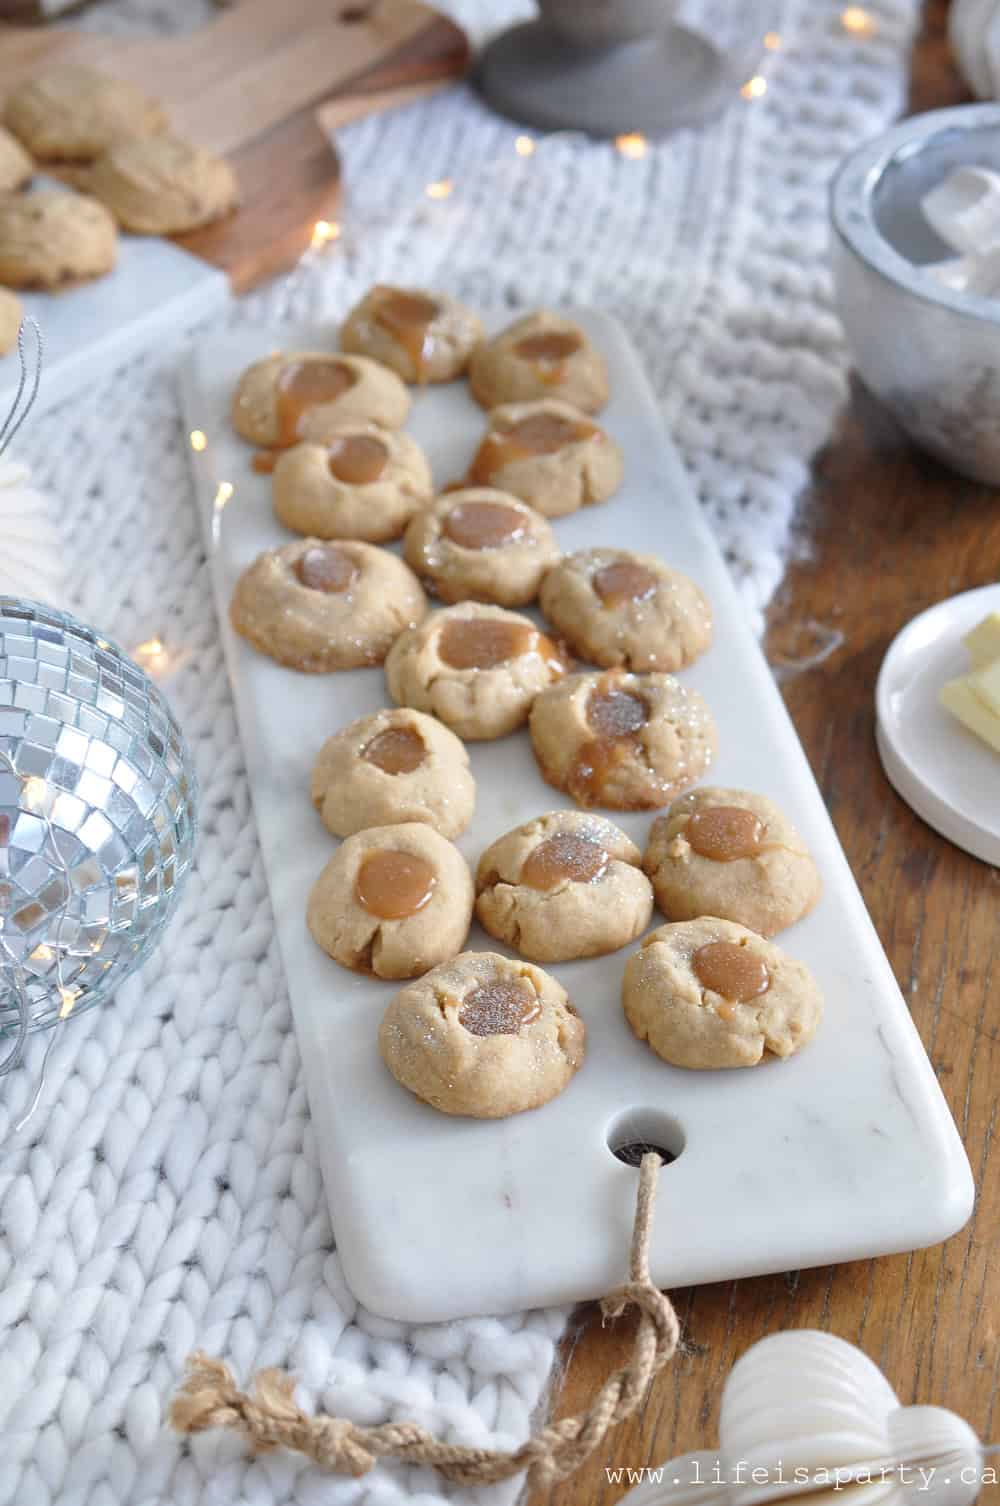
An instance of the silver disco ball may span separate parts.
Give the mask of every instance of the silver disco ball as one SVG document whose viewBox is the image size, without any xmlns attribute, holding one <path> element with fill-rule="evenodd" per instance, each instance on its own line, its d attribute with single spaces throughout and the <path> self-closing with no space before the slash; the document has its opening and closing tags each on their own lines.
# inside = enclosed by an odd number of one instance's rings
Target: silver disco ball
<svg viewBox="0 0 1000 1506">
<path fill-rule="evenodd" d="M 196 783 L 189 751 L 163 694 L 141 669 L 98 633 L 67 615 L 38 604 L 0 595 L 0 1033 L 8 1047 L 29 1029 L 44 1027 L 106 1000 L 150 952 L 170 916 L 191 865 L 195 837 Z"/>
</svg>

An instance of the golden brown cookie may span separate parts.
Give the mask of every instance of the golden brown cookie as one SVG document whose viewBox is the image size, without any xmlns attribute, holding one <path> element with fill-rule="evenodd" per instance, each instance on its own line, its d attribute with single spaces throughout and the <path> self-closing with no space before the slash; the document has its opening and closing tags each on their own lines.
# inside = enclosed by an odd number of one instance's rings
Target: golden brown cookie
<svg viewBox="0 0 1000 1506">
<path fill-rule="evenodd" d="M 54 65 L 14 88 L 8 97 L 3 121 L 38 160 L 91 161 L 116 142 L 152 135 L 166 129 L 167 118 L 161 107 L 130 83 L 79 64 L 66 63 Z"/>
<path fill-rule="evenodd" d="M 442 1113 L 485 1119 L 500 1118 L 542 1106 L 562 1092 L 584 1061 L 586 1030 L 560 984 L 541 969 L 491 953 L 465 952 L 431 971 L 417 982 L 404 988 L 388 1006 L 379 1031 L 379 1049 L 389 1070 L 403 1087 Z"/>
<path fill-rule="evenodd" d="M 589 414 L 601 410 L 609 397 L 606 363 L 579 325 L 558 314 L 543 310 L 523 317 L 474 352 L 469 365 L 469 385 L 473 395 L 484 408 L 491 410 L 503 404 L 529 402 L 554 397 Z"/>
<path fill-rule="evenodd" d="M 613 548 L 590 548 L 566 556 L 548 573 L 540 594 L 540 606 L 547 619 L 580 658 L 603 667 L 621 666 L 634 671 L 675 671 L 691 663 L 711 645 L 712 613 L 704 594 L 690 578 L 651 555 Z"/>
<path fill-rule="evenodd" d="M 484 740 L 503 736 L 524 724 L 536 695 L 565 674 L 565 661 L 559 649 L 526 617 L 502 609 L 468 602 L 432 613 L 419 626 L 400 635 L 386 658 L 386 680 L 390 695 L 399 704 L 430 712 L 466 740 Z"/>
<path fill-rule="evenodd" d="M 796 828 L 768 798 L 747 791 L 705 786 L 684 795 L 653 823 L 643 866 L 652 881 L 658 905 L 668 919 L 680 921 L 708 914 L 737 922 L 769 937 L 805 916 L 818 902 L 822 887 L 818 870 Z"/>
<path fill-rule="evenodd" d="M 616 491 L 621 482 L 623 463 L 621 450 L 608 433 L 579 410 L 555 398 L 502 406 L 489 413 L 488 427 L 470 466 L 468 479 L 475 484 L 499 487 L 517 496 L 548 517 L 564 516 L 584 506 L 604 501 Z"/>
<path fill-rule="evenodd" d="M 546 571 L 559 559 L 559 551 L 552 528 L 540 514 L 511 495 L 486 487 L 451 490 L 414 516 L 407 530 L 404 545 L 405 558 L 428 590 L 446 602 L 477 600 L 510 607 L 524 605 L 535 599 Z"/>
<path fill-rule="evenodd" d="M 254 363 L 241 375 L 233 400 L 231 414 L 234 429 L 251 443 L 273 449 L 287 448 L 303 440 L 326 444 L 346 425 L 371 422 L 392 430 L 403 426 L 411 404 L 407 388 L 394 373 L 367 358 L 327 352 L 277 352 Z"/>
<path fill-rule="evenodd" d="M 86 176 L 85 187 L 109 209 L 123 229 L 135 234 L 164 235 L 186 232 L 216 220 L 235 209 L 240 197 L 234 172 L 227 160 L 177 137 L 164 134 L 116 143 L 99 157 Z"/>
<path fill-rule="evenodd" d="M 101 276 L 113 270 L 117 256 L 117 230 L 113 219 L 102 205 L 87 196 L 54 190 L 0 197 L 0 282 L 18 288 L 50 288 Z"/>
<path fill-rule="evenodd" d="M 319 754 L 311 780 L 312 799 L 329 831 L 342 838 L 368 827 L 422 821 L 450 840 L 458 836 L 470 823 L 475 806 L 475 785 L 464 743 L 435 718 L 410 708 L 387 708 L 358 719 L 326 741 Z"/>
<path fill-rule="evenodd" d="M 6 288 L 0 288 L 0 356 L 5 355 L 16 346 L 23 314 L 22 306 L 17 296 Z"/>
<path fill-rule="evenodd" d="M 340 331 L 341 349 L 371 358 L 392 369 L 407 383 L 446 383 L 463 375 L 472 352 L 483 339 L 483 326 L 477 315 L 454 299 L 444 295 L 379 284 L 372 288 L 349 314 Z"/>
<path fill-rule="evenodd" d="M 301 442 L 279 455 L 273 470 L 273 510 L 280 521 L 293 531 L 321 538 L 353 538 L 379 543 L 398 537 L 414 514 L 430 502 L 433 490 L 430 469 L 422 450 L 408 433 L 359 422 L 339 428 L 326 443 Z"/>
<path fill-rule="evenodd" d="M 530 727 L 534 751 L 542 776 L 553 786 L 568 793 L 579 805 L 635 810 L 661 807 L 703 775 L 713 758 L 717 739 L 714 722 L 702 697 L 669 675 L 608 671 L 603 674 L 584 673 L 571 675 L 538 696 L 531 710 Z"/>
<path fill-rule="evenodd" d="M 307 538 L 261 554 L 238 578 L 230 608 L 230 619 L 235 630 L 261 652 L 288 667 L 306 672 L 320 673 L 380 664 L 397 635 L 423 618 L 427 604 L 418 582 L 403 562 L 387 551 L 359 542 L 330 543 Z"/>
<path fill-rule="evenodd" d="M 605 954 L 630 943 L 648 926 L 654 898 L 649 882 L 640 870 L 640 851 L 623 832 L 603 818 L 572 811 L 557 811 L 524 824 L 494 842 L 481 856 L 477 871 L 477 917 L 487 932 L 534 962 L 558 962 Z"/>
<path fill-rule="evenodd" d="M 0 193 L 15 191 L 20 188 L 31 179 L 34 169 L 32 161 L 19 142 L 9 131 L 0 126 Z"/>
<path fill-rule="evenodd" d="M 664 1060 L 680 1068 L 711 1069 L 754 1066 L 767 1055 L 787 1058 L 810 1042 L 824 1013 L 822 994 L 810 971 L 772 943 L 738 924 L 711 916 L 664 926 L 651 933 L 625 966 L 622 993 L 624 1012 L 633 1032 Z"/>
<path fill-rule="evenodd" d="M 307 911 L 308 929 L 319 946 L 345 968 L 387 979 L 414 978 L 459 953 L 469 931 L 474 897 L 472 879 L 464 859 L 455 847 L 426 824 L 406 823 L 366 829 L 347 838 L 323 869 L 310 894 Z"/>
</svg>

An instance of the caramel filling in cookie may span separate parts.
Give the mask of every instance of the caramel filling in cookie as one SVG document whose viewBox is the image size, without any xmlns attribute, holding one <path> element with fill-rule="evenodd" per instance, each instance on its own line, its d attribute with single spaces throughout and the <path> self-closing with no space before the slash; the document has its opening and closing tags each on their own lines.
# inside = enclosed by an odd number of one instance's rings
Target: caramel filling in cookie
<svg viewBox="0 0 1000 1506">
<path fill-rule="evenodd" d="M 525 530 L 525 516 L 516 509 L 501 503 L 476 502 L 458 504 L 443 518 L 442 531 L 447 538 L 460 547 L 470 550 L 481 550 L 499 548 L 523 538 Z"/>
<path fill-rule="evenodd" d="M 701 946 L 692 956 L 692 967 L 698 980 L 704 988 L 719 995 L 731 1004 L 747 1002 L 763 994 L 769 989 L 771 980 L 766 964 L 748 948 L 731 942 L 719 941 Z"/>
<path fill-rule="evenodd" d="M 277 381 L 278 447 L 288 448 L 301 438 L 300 427 L 302 418 L 312 407 L 335 401 L 357 382 L 357 374 L 341 360 L 294 362 L 282 369 Z"/>
<path fill-rule="evenodd" d="M 437 885 L 437 874 L 431 863 L 415 854 L 390 849 L 372 851 L 362 862 L 355 883 L 355 898 L 371 914 L 382 920 L 401 920 L 418 913 L 429 903 Z"/>
<path fill-rule="evenodd" d="M 553 889 L 566 880 L 583 883 L 594 883 L 606 873 L 610 860 L 608 853 L 598 842 L 571 832 L 561 832 L 540 843 L 528 856 L 521 869 L 521 882 L 533 888 L 545 891 Z"/>
<path fill-rule="evenodd" d="M 582 339 L 578 333 L 570 331 L 549 330 L 526 336 L 515 345 L 515 352 L 521 358 L 544 365 L 562 363 L 582 348 Z"/>
<path fill-rule="evenodd" d="M 568 793 L 582 805 L 590 805 L 598 802 L 610 777 L 635 748 L 637 734 L 648 720 L 648 709 L 644 700 L 637 694 L 617 688 L 594 688 L 588 699 L 586 713 L 588 723 L 598 736 L 582 746 L 568 780 Z"/>
<path fill-rule="evenodd" d="M 366 745 L 361 754 L 363 759 L 389 774 L 412 773 L 422 765 L 426 756 L 426 747 L 418 732 L 411 727 L 389 727 Z"/>
<path fill-rule="evenodd" d="M 301 584 L 310 589 L 332 594 L 346 591 L 358 576 L 359 568 L 355 558 L 335 546 L 313 546 L 306 550 L 295 564 L 294 569 Z"/>
<path fill-rule="evenodd" d="M 517 1034 L 522 1026 L 530 1023 L 541 1015 L 541 1005 L 531 986 L 524 980 L 499 980 L 481 986 L 468 995 L 458 1016 L 460 1024 L 472 1034 L 482 1036 Z"/>
<path fill-rule="evenodd" d="M 727 862 L 754 857 L 760 852 L 764 835 L 764 825 L 754 812 L 740 807 L 720 806 L 695 811 L 682 832 L 692 849 L 699 855 L 718 862 Z"/>
<path fill-rule="evenodd" d="M 346 435 L 331 442 L 328 448 L 328 465 L 331 475 L 336 479 L 350 485 L 366 485 L 377 481 L 383 473 L 389 457 L 388 447 L 380 440 L 370 435 Z"/>
<path fill-rule="evenodd" d="M 450 620 L 441 632 L 438 643 L 438 653 L 443 662 L 456 669 L 492 669 L 528 653 L 537 652 L 554 665 L 563 665 L 555 644 L 529 624 L 488 618 Z"/>
<path fill-rule="evenodd" d="M 606 606 L 614 608 L 630 601 L 646 600 L 654 594 L 660 583 L 659 578 L 651 571 L 639 563 L 620 559 L 597 570 L 592 579 L 593 588 Z"/>
<path fill-rule="evenodd" d="M 426 363 L 430 356 L 433 342 L 429 327 L 439 314 L 439 306 L 434 300 L 422 294 L 392 289 L 378 301 L 373 318 L 410 356 L 419 380 L 423 377 Z"/>
<path fill-rule="evenodd" d="M 511 463 L 531 457 L 554 453 L 571 444 L 590 438 L 598 432 L 596 426 L 584 420 L 577 420 L 550 413 L 537 413 L 524 418 L 508 429 L 490 431 L 483 440 L 470 468 L 470 479 L 487 485 L 491 477 Z"/>
</svg>

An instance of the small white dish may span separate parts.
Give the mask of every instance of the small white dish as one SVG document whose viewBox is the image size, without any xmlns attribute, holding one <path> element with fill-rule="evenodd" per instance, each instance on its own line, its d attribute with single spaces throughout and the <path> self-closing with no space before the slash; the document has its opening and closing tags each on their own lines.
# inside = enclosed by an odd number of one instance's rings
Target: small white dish
<svg viewBox="0 0 1000 1506">
<path fill-rule="evenodd" d="M 1000 867 L 1000 757 L 940 706 L 937 693 L 945 682 L 967 671 L 971 664 L 961 638 L 992 611 L 1000 610 L 1000 583 L 953 596 L 918 615 L 896 636 L 883 662 L 876 685 L 876 738 L 886 776 L 900 795 L 922 819 L 953 843 L 990 864 Z"/>
</svg>

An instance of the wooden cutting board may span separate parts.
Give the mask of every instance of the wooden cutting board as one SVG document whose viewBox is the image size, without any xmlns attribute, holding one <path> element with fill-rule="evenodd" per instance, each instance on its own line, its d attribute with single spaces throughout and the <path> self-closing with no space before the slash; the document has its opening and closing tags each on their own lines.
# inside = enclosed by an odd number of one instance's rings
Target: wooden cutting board
<svg viewBox="0 0 1000 1506">
<path fill-rule="evenodd" d="M 470 53 L 462 30 L 419 0 L 377 0 L 369 4 L 318 0 L 243 0 L 206 27 L 181 37 L 126 39 L 80 31 L 70 26 L 35 28 L 0 25 L 0 96 L 26 76 L 55 61 L 82 61 L 129 78 L 165 104 L 177 133 L 229 156 L 239 176 L 243 197 L 240 211 L 223 222 L 175 239 L 178 245 L 226 273 L 233 291 L 241 293 L 294 264 L 309 243 L 315 222 L 335 214 L 340 194 L 340 168 L 336 153 L 315 115 L 319 105 L 337 104 L 344 119 L 407 101 L 464 73 Z"/>
</svg>

